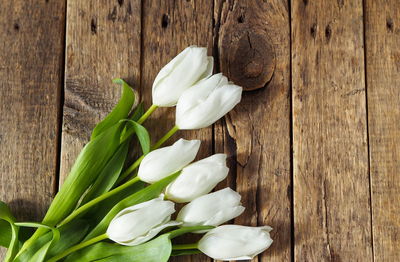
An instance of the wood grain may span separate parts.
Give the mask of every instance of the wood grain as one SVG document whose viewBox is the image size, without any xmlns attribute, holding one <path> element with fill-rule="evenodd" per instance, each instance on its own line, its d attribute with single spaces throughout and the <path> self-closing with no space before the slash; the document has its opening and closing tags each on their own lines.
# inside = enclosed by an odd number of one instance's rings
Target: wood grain
<svg viewBox="0 0 400 262">
<path fill-rule="evenodd" d="M 372 198 L 374 261 L 397 261 L 400 256 L 400 151 L 399 145 L 400 139 L 400 88 L 400 52 L 398 48 L 400 41 L 400 7 L 398 1 L 366 1 L 366 21 L 365 25 L 366 49 L 367 84 L 370 162 L 370 171 L 372 190 Z"/>
<path fill-rule="evenodd" d="M 0 162 L 0 199 L 10 205 L 11 209 L 19 220 L 40 220 L 44 214 L 55 192 L 57 165 L 57 159 L 60 92 L 62 80 L 62 74 L 64 47 L 65 8 L 64 1 L 41 2 L 16 0 L 18 1 L 5 1 L 1 3 L 0 14 L 0 34 L 1 38 L 0 49 Z M 2 250 L 0 250 L 0 261 L 2 256 Z"/>
<path fill-rule="evenodd" d="M 293 112 L 294 184 L 295 257 L 299 261 L 372 261 L 370 202 L 369 191 L 368 156 L 363 38 L 363 13 L 361 1 L 292 1 L 292 58 Z"/>
<path fill-rule="evenodd" d="M 212 38 L 212 1 L 208 0 L 193 1 L 177 1 L 149 0 L 144 2 L 143 9 L 143 32 L 142 37 L 143 45 L 143 56 L 141 90 L 146 107 L 151 104 L 151 90 L 154 79 L 161 68 L 186 47 L 190 45 L 196 45 L 209 47 L 211 56 Z M 175 108 L 159 108 L 144 125 L 151 131 L 153 141 L 157 141 L 166 131 L 174 126 L 175 116 Z M 180 132 L 168 141 L 169 144 L 181 137 L 188 139 L 200 139 L 202 142 L 198 158 L 202 158 L 208 156 L 212 153 L 212 128 L 210 127 L 205 129 Z M 193 255 L 195 256 L 176 257 L 171 259 L 171 261 L 199 262 L 202 261 L 210 261 L 210 259 L 203 255 Z M 188 237 L 185 241 L 194 241 Z"/>
<path fill-rule="evenodd" d="M 88 1 L 70 0 L 67 7 L 66 53 L 65 74 L 65 94 L 63 114 L 61 158 L 61 183 L 68 173 L 78 154 L 89 139 L 91 130 L 97 122 L 109 113 L 120 97 L 121 90 L 111 82 L 113 78 L 121 77 L 134 87 L 138 87 L 140 83 L 140 52 L 141 18 L 141 5 L 140 1 L 129 0 L 123 1 L 92 0 Z"/>
<path fill-rule="evenodd" d="M 235 223 L 254 226 L 269 225 L 275 228 L 271 235 L 274 240 L 273 246 L 253 261 L 291 261 L 291 207 L 290 185 L 291 181 L 290 122 L 290 26 L 288 6 L 288 2 L 282 1 L 270 1 L 266 2 L 253 0 L 254 1 L 215 1 L 214 18 L 216 22 L 216 45 L 219 58 L 220 70 L 237 84 L 243 86 L 245 90 L 256 90 L 244 93 L 241 103 L 220 123 L 216 127 L 215 135 L 216 149 L 225 151 L 230 157 L 235 181 L 228 180 L 228 186 L 236 186 L 237 191 L 242 195 L 242 203 L 247 209 L 241 216 L 235 219 Z"/>
</svg>

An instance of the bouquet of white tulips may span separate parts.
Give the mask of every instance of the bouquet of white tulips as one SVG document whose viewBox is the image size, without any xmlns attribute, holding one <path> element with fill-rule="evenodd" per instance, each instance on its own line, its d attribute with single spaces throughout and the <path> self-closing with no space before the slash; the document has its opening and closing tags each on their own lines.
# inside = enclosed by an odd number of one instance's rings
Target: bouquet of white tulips
<svg viewBox="0 0 400 262">
<path fill-rule="evenodd" d="M 200 147 L 200 141 L 179 139 L 170 146 L 161 147 L 179 129 L 197 129 L 211 125 L 241 101 L 242 88 L 233 84 L 222 74 L 212 75 L 213 59 L 207 56 L 205 48 L 193 46 L 187 48 L 161 69 L 154 82 L 152 90 L 153 104 L 146 112 L 138 102 L 136 92 L 121 79 L 113 80 L 122 86 L 122 97 L 111 113 L 94 128 L 91 138 L 79 155 L 65 182 L 51 204 L 42 222 L 17 222 L 5 203 L 0 201 L 0 245 L 9 247 L 4 261 L 30 261 L 34 262 L 49 261 L 130 261 L 163 262 L 174 256 L 202 253 L 219 260 L 235 260 L 250 259 L 271 246 L 270 227 L 252 227 L 222 224 L 237 217 L 244 211 L 239 194 L 229 188 L 210 193 L 217 184 L 228 176 L 229 170 L 226 165 L 226 154 L 218 154 L 193 162 Z M 155 144 L 150 143 L 150 135 L 142 123 L 159 107 L 171 107 L 176 105 L 176 124 Z M 175 238 L 186 233 L 205 234 L 197 243 L 176 244 Z M 143 155 L 132 163 L 128 163 L 128 155 L 134 138 L 138 140 Z M 175 203 L 187 203 L 175 214 Z"/>
</svg>

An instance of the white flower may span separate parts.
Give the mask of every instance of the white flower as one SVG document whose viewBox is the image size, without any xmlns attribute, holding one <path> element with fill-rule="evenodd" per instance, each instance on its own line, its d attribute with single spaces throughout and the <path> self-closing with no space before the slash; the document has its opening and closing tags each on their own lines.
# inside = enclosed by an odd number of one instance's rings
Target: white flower
<svg viewBox="0 0 400 262">
<path fill-rule="evenodd" d="M 240 215 L 246 209 L 241 204 L 241 195 L 229 188 L 226 188 L 197 198 L 182 208 L 178 215 L 176 220 L 182 222 L 184 226 L 193 226 L 202 225 L 217 226 L 230 220 Z"/>
<path fill-rule="evenodd" d="M 138 171 L 138 177 L 143 181 L 149 183 L 153 183 L 158 181 L 180 170 L 194 160 L 196 156 L 200 146 L 200 140 L 190 140 L 180 139 L 171 146 L 161 148 L 153 151 L 147 154 L 142 161 Z"/>
<path fill-rule="evenodd" d="M 170 221 L 171 216 L 175 211 L 173 202 L 163 200 L 163 195 L 158 198 L 138 204 L 124 209 L 118 213 L 110 223 L 107 232 L 107 236 L 112 240 L 122 245 L 133 246 L 146 242 L 155 236 L 162 230 L 167 227 L 178 225 L 181 223 L 174 221 Z"/>
<path fill-rule="evenodd" d="M 229 112 L 241 100 L 242 88 L 239 86 L 229 83 L 227 78 L 221 74 L 216 74 L 201 81 L 184 92 L 179 98 L 176 109 L 176 125 L 181 129 L 196 129 L 206 127 L 212 124 Z"/>
<path fill-rule="evenodd" d="M 170 184 L 166 188 L 166 193 L 167 198 L 176 202 L 179 203 L 189 202 L 198 197 L 208 193 L 221 181 L 226 178 L 229 170 L 226 166 L 226 154 L 216 154 L 191 164 L 183 169 L 180 175 Z"/>
<path fill-rule="evenodd" d="M 166 65 L 162 68 L 155 79 L 152 89 L 152 94 L 153 104 L 158 106 L 167 107 L 174 106 L 183 92 L 200 80 L 211 75 L 213 68 L 213 58 L 207 55 L 207 49 L 202 47 L 190 46 L 185 49 Z"/>
<path fill-rule="evenodd" d="M 214 259 L 227 261 L 232 260 L 247 260 L 252 258 L 266 250 L 271 245 L 273 241 L 271 238 L 269 232 L 273 229 L 267 226 L 261 227 L 251 227 L 235 225 L 224 225 L 211 230 L 199 241 L 198 249 L 208 256 Z"/>
</svg>

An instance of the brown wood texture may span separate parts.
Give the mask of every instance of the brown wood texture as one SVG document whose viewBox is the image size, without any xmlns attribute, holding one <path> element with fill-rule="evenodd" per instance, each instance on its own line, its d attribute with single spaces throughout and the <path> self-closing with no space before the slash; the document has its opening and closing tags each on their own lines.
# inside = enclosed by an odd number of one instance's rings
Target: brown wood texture
<svg viewBox="0 0 400 262">
<path fill-rule="evenodd" d="M 69 0 L 67 6 L 66 48 L 64 105 L 63 112 L 60 184 L 68 173 L 82 147 L 89 139 L 90 133 L 96 122 L 103 118 L 112 108 L 120 98 L 121 90 L 111 82 L 113 78 L 120 77 L 124 79 L 133 86 L 138 86 L 140 74 L 141 1 L 109 1 L 105 0 L 99 1 L 93 0 L 87 1 Z"/>
<path fill-rule="evenodd" d="M 365 25 L 366 47 L 366 59 L 367 85 L 369 136 L 371 186 L 374 256 L 374 261 L 397 261 L 400 255 L 400 148 L 398 144 L 400 140 L 400 61 L 400 52 L 398 48 L 400 41 L 400 7 L 397 1 L 366 1 L 366 20 Z"/>
<path fill-rule="evenodd" d="M 291 192 L 290 185 L 291 181 L 290 122 L 290 33 L 288 3 L 284 1 L 269 1 L 268 3 L 260 1 L 215 1 L 215 18 L 216 23 L 215 36 L 216 53 L 219 60 L 219 69 L 237 84 L 241 85 L 249 92 L 244 93 L 241 103 L 216 127 L 215 138 L 217 151 L 225 150 L 231 157 L 231 176 L 227 182 L 229 186 L 236 186 L 236 190 L 242 195 L 242 202 L 247 210 L 235 220 L 235 223 L 254 226 L 270 225 L 275 229 L 271 234 L 274 242 L 270 250 L 252 261 L 291 261 Z"/>
<path fill-rule="evenodd" d="M 293 119 L 294 203 L 295 257 L 296 261 L 372 261 L 372 250 L 368 156 L 363 37 L 363 10 L 361 1 L 294 1 L 292 7 L 292 51 Z"/>
<path fill-rule="evenodd" d="M 1 2 L 0 15 L 0 114 L 0 171 L 0 199 L 9 204 L 18 220 L 40 220 L 52 199 L 55 193 L 58 151 L 60 92 L 62 84 L 62 76 L 64 45 L 65 4 L 61 1 L 48 3 L 44 1 L 39 2 L 18 0 Z M 0 249 L 0 260 L 3 253 Z"/>
</svg>

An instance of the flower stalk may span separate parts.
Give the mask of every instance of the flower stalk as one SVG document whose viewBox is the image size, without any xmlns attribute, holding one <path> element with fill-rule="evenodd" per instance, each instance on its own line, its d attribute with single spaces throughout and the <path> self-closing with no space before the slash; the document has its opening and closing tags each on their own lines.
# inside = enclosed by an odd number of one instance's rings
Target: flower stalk
<svg viewBox="0 0 400 262">
<path fill-rule="evenodd" d="M 54 262 L 58 261 L 63 258 L 74 252 L 86 247 L 94 244 L 103 240 L 108 239 L 108 238 L 107 234 L 103 234 L 98 236 L 81 243 L 78 244 L 53 257 L 48 260 L 47 262 Z"/>
</svg>

